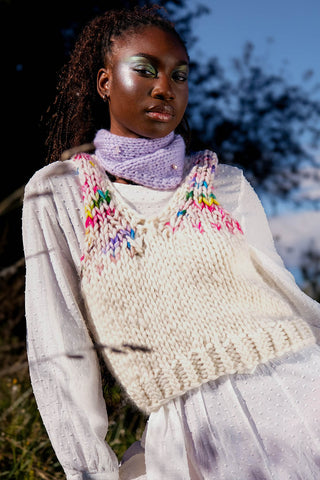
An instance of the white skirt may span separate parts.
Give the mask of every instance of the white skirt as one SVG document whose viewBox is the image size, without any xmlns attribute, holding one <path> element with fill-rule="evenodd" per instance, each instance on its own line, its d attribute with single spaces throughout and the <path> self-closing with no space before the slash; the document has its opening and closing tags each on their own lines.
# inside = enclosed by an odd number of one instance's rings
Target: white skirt
<svg viewBox="0 0 320 480">
<path fill-rule="evenodd" d="M 124 456 L 120 470 L 120 480 L 309 480 L 320 480 L 320 346 L 314 345 L 296 353 L 287 355 L 256 368 L 252 374 L 226 376 L 208 383 L 173 400 L 150 415 L 142 440 L 132 445 Z"/>
</svg>

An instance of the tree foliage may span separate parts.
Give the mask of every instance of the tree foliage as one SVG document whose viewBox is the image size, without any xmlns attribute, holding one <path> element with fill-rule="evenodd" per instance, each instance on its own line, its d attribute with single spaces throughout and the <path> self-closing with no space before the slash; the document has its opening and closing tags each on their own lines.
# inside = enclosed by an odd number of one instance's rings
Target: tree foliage
<svg viewBox="0 0 320 480">
<path fill-rule="evenodd" d="M 208 144 L 214 146 L 223 161 L 241 166 L 254 184 L 262 187 L 279 196 L 286 196 L 299 185 L 301 178 L 301 168 L 308 164 L 320 168 L 315 159 L 314 152 L 319 146 L 320 134 L 320 102 L 316 97 L 317 90 L 289 84 L 284 76 L 271 73 L 265 69 L 261 61 L 255 60 L 253 44 L 248 43 L 244 48 L 242 57 L 233 60 L 232 67 L 226 74 L 216 58 L 203 65 L 194 63 L 192 77 L 192 98 L 190 108 L 191 120 L 196 147 Z"/>
<path fill-rule="evenodd" d="M 320 253 L 316 246 L 311 245 L 303 254 L 301 265 L 301 271 L 304 285 L 304 289 L 308 295 L 320 302 L 320 281 L 319 283 L 320 275 Z"/>
</svg>

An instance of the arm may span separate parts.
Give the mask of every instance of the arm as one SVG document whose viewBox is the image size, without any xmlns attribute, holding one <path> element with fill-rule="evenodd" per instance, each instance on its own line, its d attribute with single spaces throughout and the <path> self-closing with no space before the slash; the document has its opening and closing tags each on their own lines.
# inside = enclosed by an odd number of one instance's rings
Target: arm
<svg viewBox="0 0 320 480">
<path fill-rule="evenodd" d="M 76 240 L 75 230 L 77 226 L 72 224 L 72 218 L 66 213 L 62 223 L 58 211 L 60 207 L 55 200 L 57 196 L 47 180 L 38 175 L 27 186 L 25 196 L 23 214 L 23 233 L 27 272 L 26 277 L 26 306 L 28 353 L 32 386 L 42 418 L 53 446 L 69 480 L 118 480 L 118 463 L 115 456 L 104 441 L 108 426 L 108 419 L 102 392 L 98 362 L 84 320 L 85 313 L 80 294 L 78 273 L 70 246 L 80 251 L 80 247 Z M 62 176 L 61 183 L 66 182 Z"/>
<path fill-rule="evenodd" d="M 276 250 L 271 232 L 264 209 L 258 197 L 249 183 L 242 174 L 239 202 L 236 214 L 249 242 L 251 249 L 252 257 L 256 263 L 260 265 L 273 281 L 274 284 L 286 294 L 288 299 L 293 303 L 299 313 L 309 324 L 312 328 L 317 340 L 320 341 L 320 307 L 318 303 L 310 298 L 299 289 L 292 274 L 286 269 L 282 260 Z"/>
</svg>

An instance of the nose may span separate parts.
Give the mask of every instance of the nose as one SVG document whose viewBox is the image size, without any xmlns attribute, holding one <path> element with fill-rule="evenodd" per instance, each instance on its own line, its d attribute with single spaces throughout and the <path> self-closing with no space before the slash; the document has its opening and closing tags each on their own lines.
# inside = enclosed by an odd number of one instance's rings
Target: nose
<svg viewBox="0 0 320 480">
<path fill-rule="evenodd" d="M 171 80 L 167 75 L 163 74 L 158 76 L 159 77 L 155 79 L 155 83 L 152 90 L 151 95 L 154 99 L 155 98 L 163 100 L 172 100 L 176 97 L 175 96 L 172 86 Z"/>
</svg>

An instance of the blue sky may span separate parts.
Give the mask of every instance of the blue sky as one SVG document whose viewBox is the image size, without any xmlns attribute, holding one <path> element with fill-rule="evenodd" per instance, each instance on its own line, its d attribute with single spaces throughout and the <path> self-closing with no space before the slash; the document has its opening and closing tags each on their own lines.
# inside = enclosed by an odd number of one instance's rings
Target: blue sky
<svg viewBox="0 0 320 480">
<path fill-rule="evenodd" d="M 194 21 L 193 25 L 194 31 L 199 39 L 195 49 L 191 49 L 191 54 L 197 53 L 200 49 L 206 56 L 218 57 L 226 67 L 230 58 L 239 56 L 246 41 L 251 41 L 255 46 L 255 52 L 258 57 L 263 58 L 268 68 L 277 74 L 285 65 L 285 71 L 291 81 L 295 83 L 300 82 L 303 72 L 309 69 L 313 69 L 315 73 L 314 79 L 320 81 L 320 0 L 200 0 L 196 3 L 201 3 L 210 7 L 211 13 Z"/>
</svg>

